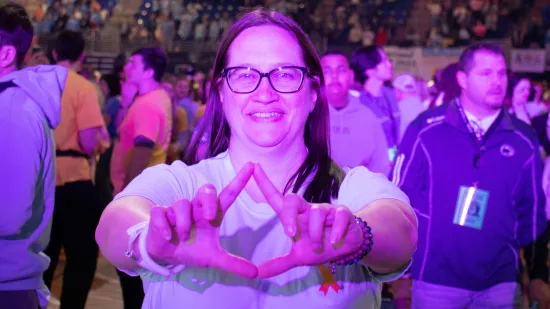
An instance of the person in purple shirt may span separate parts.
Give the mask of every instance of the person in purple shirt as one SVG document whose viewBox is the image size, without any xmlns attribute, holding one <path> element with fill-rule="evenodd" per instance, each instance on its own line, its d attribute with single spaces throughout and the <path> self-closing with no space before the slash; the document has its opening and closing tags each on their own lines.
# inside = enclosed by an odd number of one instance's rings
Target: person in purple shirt
<svg viewBox="0 0 550 309">
<path fill-rule="evenodd" d="M 0 153 L 0 195 L 2 199 L 0 206 L 0 308 L 28 309 L 45 308 L 48 303 L 49 292 L 41 277 L 51 261 L 43 252 L 49 241 L 54 204 L 55 186 L 55 148 L 53 130 L 60 122 L 61 96 L 67 76 L 67 70 L 61 67 L 51 66 L 41 66 L 18 70 L 31 44 L 33 33 L 32 24 L 24 8 L 17 4 L 0 0 L 0 142 L 4 149 Z"/>
</svg>

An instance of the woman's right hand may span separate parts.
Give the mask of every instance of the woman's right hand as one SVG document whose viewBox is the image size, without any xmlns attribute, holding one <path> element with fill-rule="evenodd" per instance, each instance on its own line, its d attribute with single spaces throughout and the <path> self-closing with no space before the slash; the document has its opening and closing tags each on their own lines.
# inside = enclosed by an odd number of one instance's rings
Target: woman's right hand
<svg viewBox="0 0 550 309">
<path fill-rule="evenodd" d="M 219 239 L 219 228 L 226 212 L 247 184 L 254 171 L 254 165 L 250 163 L 244 166 L 235 177 L 218 195 L 214 186 L 209 184 L 201 187 L 192 201 L 182 199 L 167 207 L 157 206 L 152 208 L 146 243 L 147 251 L 156 262 L 176 265 L 181 264 L 193 267 L 214 267 L 249 278 L 255 278 L 258 273 L 257 266 L 245 259 L 228 253 L 221 245 Z"/>
</svg>

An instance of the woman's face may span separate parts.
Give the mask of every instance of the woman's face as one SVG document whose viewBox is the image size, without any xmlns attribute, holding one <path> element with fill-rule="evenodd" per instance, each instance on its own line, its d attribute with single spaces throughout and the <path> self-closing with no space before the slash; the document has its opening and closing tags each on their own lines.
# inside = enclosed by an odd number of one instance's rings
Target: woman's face
<svg viewBox="0 0 550 309">
<path fill-rule="evenodd" d="M 242 94 L 233 92 L 228 85 L 227 78 L 222 78 L 219 92 L 225 116 L 231 129 L 231 142 L 238 138 L 239 143 L 250 144 L 262 147 L 272 147 L 282 144 L 288 145 L 300 140 L 303 144 L 304 129 L 308 117 L 314 108 L 318 95 L 317 91 L 312 88 L 312 80 L 305 73 L 303 82 L 299 91 L 292 93 L 279 93 L 271 85 L 267 78 L 261 78 L 258 87 L 251 93 Z M 305 67 L 302 49 L 294 36 L 284 29 L 273 26 L 259 26 L 243 30 L 229 47 L 227 67 L 249 67 L 265 73 L 284 66 L 292 66 Z M 284 82 L 296 77 L 293 75 L 276 72 L 271 78 Z M 232 74 L 237 81 L 250 82 L 251 74 Z"/>
<path fill-rule="evenodd" d="M 514 88 L 513 95 L 513 100 L 512 100 L 515 105 L 523 105 L 527 103 L 530 93 L 531 85 L 529 80 L 527 79 L 521 79 Z"/>
</svg>

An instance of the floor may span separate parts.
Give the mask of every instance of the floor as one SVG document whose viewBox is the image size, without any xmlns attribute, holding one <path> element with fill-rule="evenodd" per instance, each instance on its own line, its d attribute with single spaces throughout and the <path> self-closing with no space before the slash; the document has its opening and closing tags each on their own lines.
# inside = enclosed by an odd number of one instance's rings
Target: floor
<svg viewBox="0 0 550 309">
<path fill-rule="evenodd" d="M 98 261 L 97 269 L 94 282 L 86 304 L 86 309 L 122 309 L 123 306 L 122 301 L 121 290 L 117 275 L 114 268 L 101 256 Z M 59 309 L 59 298 L 61 289 L 64 260 L 60 258 L 60 262 L 56 270 L 56 272 L 52 286 L 52 296 L 53 296 L 47 309 Z"/>
</svg>

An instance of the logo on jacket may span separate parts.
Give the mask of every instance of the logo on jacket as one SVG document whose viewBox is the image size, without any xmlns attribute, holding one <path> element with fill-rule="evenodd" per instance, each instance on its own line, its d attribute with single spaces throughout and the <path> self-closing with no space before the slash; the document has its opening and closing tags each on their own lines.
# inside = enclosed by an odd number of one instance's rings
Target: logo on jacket
<svg viewBox="0 0 550 309">
<path fill-rule="evenodd" d="M 445 117 L 444 115 L 440 115 L 442 116 L 437 116 L 429 118 L 426 121 L 426 123 L 429 124 L 436 122 L 441 121 L 446 118 Z"/>
<path fill-rule="evenodd" d="M 511 157 L 515 155 L 515 149 L 511 146 L 507 144 L 503 144 L 500 149 L 500 153 L 505 157 Z"/>
</svg>

